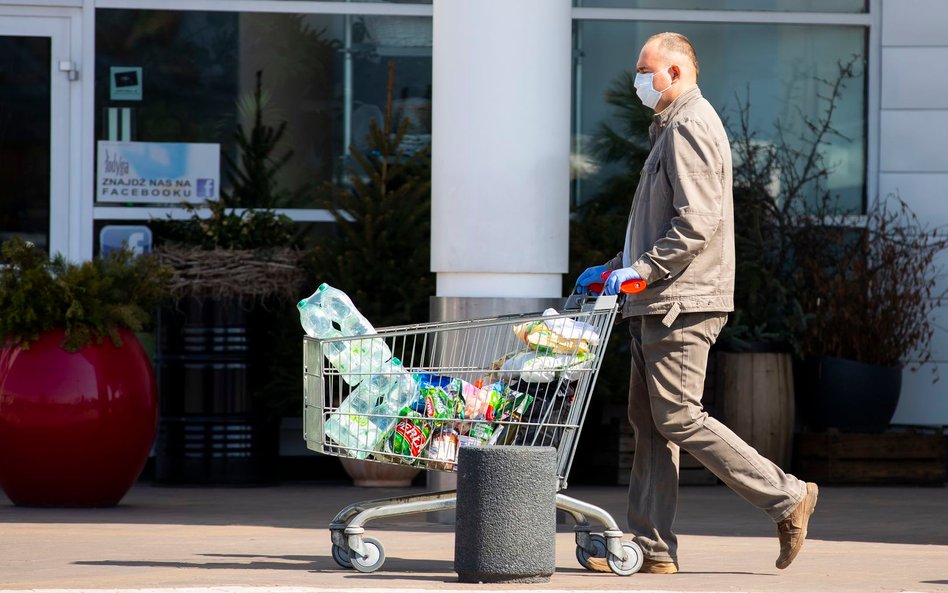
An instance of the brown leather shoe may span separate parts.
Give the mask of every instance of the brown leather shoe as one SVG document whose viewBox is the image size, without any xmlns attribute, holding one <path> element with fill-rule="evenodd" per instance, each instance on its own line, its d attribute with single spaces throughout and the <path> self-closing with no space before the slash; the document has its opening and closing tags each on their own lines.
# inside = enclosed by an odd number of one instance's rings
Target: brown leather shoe
<svg viewBox="0 0 948 593">
<path fill-rule="evenodd" d="M 653 574 L 673 574 L 678 572 L 678 567 L 674 562 L 658 561 L 649 559 L 645 559 L 638 573 Z M 592 557 L 587 560 L 588 569 L 598 572 L 611 572 L 606 558 Z"/>
<path fill-rule="evenodd" d="M 806 486 L 806 496 L 788 516 L 777 523 L 777 529 L 780 546 L 780 552 L 775 564 L 778 569 L 786 569 L 797 556 L 807 536 L 808 524 L 810 516 L 814 510 L 818 499 L 818 488 L 816 484 L 808 482 Z"/>
</svg>

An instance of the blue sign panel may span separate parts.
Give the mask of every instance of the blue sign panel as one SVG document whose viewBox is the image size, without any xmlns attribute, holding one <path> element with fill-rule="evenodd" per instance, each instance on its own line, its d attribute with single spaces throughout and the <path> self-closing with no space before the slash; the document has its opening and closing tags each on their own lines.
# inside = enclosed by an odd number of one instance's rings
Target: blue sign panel
<svg viewBox="0 0 948 593">
<path fill-rule="evenodd" d="M 150 253 L 152 249 L 152 233 L 149 227 L 134 225 L 110 225 L 102 228 L 99 235 L 100 253 L 106 255 L 113 250 L 121 249 L 123 245 L 128 247 L 136 254 Z"/>
</svg>

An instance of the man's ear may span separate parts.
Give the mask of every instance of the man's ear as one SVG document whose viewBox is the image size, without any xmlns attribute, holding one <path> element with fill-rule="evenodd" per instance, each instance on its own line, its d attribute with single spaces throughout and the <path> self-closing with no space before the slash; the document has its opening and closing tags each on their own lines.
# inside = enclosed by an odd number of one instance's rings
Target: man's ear
<svg viewBox="0 0 948 593">
<path fill-rule="evenodd" d="M 669 71 L 671 78 L 672 82 L 678 80 L 681 76 L 681 70 L 679 66 L 674 64 L 670 66 Z"/>
</svg>

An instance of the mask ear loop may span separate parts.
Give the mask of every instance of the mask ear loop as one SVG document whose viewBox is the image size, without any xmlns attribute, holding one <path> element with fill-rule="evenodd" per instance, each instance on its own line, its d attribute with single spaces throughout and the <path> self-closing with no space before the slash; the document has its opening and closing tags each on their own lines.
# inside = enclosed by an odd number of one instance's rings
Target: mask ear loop
<svg viewBox="0 0 948 593">
<path fill-rule="evenodd" d="M 677 81 L 673 79 L 671 74 L 669 71 L 670 84 L 664 89 L 660 91 L 654 88 L 654 73 L 651 81 L 652 89 L 659 93 L 663 93 L 673 86 Z"/>
</svg>

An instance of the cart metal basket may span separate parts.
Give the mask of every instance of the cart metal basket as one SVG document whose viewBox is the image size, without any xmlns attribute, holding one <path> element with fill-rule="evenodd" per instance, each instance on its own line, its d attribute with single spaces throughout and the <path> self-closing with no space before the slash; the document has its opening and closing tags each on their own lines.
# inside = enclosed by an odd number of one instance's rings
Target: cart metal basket
<svg viewBox="0 0 948 593">
<path fill-rule="evenodd" d="M 563 494 L 588 406 L 617 312 L 616 296 L 582 297 L 573 295 L 562 310 L 481 319 L 380 328 L 376 334 L 320 339 L 304 337 L 304 437 L 308 448 L 321 453 L 446 472 L 456 471 L 457 450 L 463 446 L 554 446 L 558 481 L 556 506 L 575 520 L 576 557 L 586 569 L 590 557 L 605 557 L 614 574 L 631 575 L 641 568 L 644 556 L 637 543 L 621 540 L 623 535 L 612 516 L 602 509 Z M 364 524 L 373 519 L 452 509 L 456 503 L 456 489 L 418 495 L 357 502 L 340 511 L 330 525 L 333 558 L 340 566 L 370 573 L 382 567 L 385 557 L 382 542 L 364 535 Z M 602 533 L 594 533 L 589 518 L 604 526 Z"/>
</svg>

